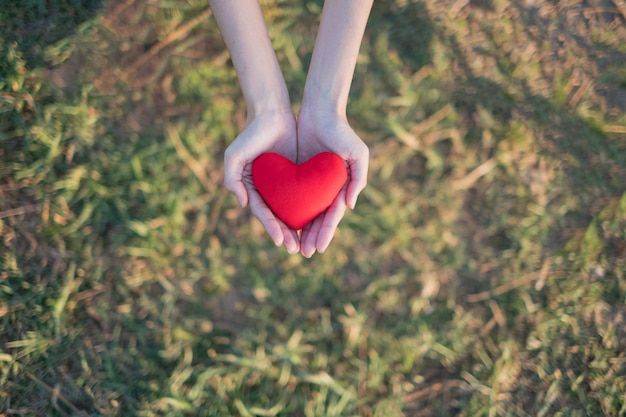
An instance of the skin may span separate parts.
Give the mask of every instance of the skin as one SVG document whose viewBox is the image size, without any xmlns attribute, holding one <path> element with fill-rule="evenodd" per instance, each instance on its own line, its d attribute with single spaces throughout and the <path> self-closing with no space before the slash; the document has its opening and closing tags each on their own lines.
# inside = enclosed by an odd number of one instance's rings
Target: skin
<svg viewBox="0 0 626 417">
<path fill-rule="evenodd" d="M 266 28 L 260 6 L 256 0 L 210 0 L 210 4 L 235 67 L 247 106 L 247 122 L 245 128 L 225 152 L 225 186 L 234 193 L 242 207 L 250 206 L 252 212 L 261 222 L 277 246 L 284 245 L 290 253 L 297 253 L 299 249 L 299 238 L 296 232 L 289 228 L 272 213 L 253 186 L 251 174 L 251 164 L 257 156 L 265 152 L 276 152 L 291 160 L 297 159 L 296 122 L 291 109 L 288 92 Z"/>
<path fill-rule="evenodd" d="M 303 100 L 297 121 L 292 113 L 287 89 L 267 32 L 258 0 L 208 0 L 236 69 L 248 110 L 247 125 L 225 152 L 225 184 L 235 195 L 243 207 L 249 204 L 253 213 L 261 222 L 277 246 L 284 244 L 289 253 L 300 253 L 307 257 L 326 250 L 347 207 L 354 208 L 358 195 L 366 185 L 369 153 L 368 148 L 349 125 L 346 115 L 346 107 L 359 49 L 373 0 L 325 0 L 320 26 L 305 86 Z M 299 235 L 274 216 L 254 188 L 251 177 L 251 164 L 258 155 L 265 152 L 276 152 L 299 164 L 322 151 L 334 152 L 345 160 L 350 177 L 329 209 L 305 227 Z"/>
<path fill-rule="evenodd" d="M 369 156 L 369 149 L 349 125 L 346 114 L 348 97 L 361 42 L 373 0 L 325 0 L 321 21 L 305 86 L 302 105 L 298 117 L 297 131 L 298 149 L 298 162 L 302 162 L 320 152 L 331 151 L 342 157 L 347 164 L 350 178 L 329 209 L 304 228 L 300 240 L 300 252 L 308 258 L 317 251 L 321 253 L 326 250 L 347 207 L 354 208 L 359 193 L 366 187 Z"/>
</svg>

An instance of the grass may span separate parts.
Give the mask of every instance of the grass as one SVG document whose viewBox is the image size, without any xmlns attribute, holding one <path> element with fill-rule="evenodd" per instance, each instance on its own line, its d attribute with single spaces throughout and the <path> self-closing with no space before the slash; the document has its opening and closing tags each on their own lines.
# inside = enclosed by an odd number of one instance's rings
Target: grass
<svg viewBox="0 0 626 417">
<path fill-rule="evenodd" d="M 245 109 L 236 77 L 207 4 L 199 0 L 80 2 L 65 0 L 54 4 L 45 1 L 1 2 L 0 47 L 0 416 L 626 416 L 626 98 L 623 69 L 626 34 L 622 9 L 597 2 L 535 2 L 533 7 L 507 0 L 473 2 L 389 0 L 376 1 L 362 47 L 349 104 L 349 119 L 371 148 L 369 183 L 354 211 L 345 216 L 328 253 L 307 259 L 276 249 L 259 224 L 222 186 L 222 152 L 245 123 Z M 294 102 L 298 107 L 322 2 L 263 2 L 273 40 Z"/>
</svg>

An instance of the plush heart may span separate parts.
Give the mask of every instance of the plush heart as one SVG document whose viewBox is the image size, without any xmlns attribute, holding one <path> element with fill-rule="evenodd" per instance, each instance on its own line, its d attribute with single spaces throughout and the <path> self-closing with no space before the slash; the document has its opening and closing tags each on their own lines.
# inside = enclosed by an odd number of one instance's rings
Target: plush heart
<svg viewBox="0 0 626 417">
<path fill-rule="evenodd" d="M 347 180 L 347 171 L 343 160 L 338 156 L 329 152 L 323 152 L 313 157 L 301 164 L 296 164 L 276 153 L 265 153 L 256 158 L 252 165 L 252 177 L 256 188 L 263 199 L 276 216 L 294 230 L 299 230 L 327 209 L 332 203 Z"/>
</svg>

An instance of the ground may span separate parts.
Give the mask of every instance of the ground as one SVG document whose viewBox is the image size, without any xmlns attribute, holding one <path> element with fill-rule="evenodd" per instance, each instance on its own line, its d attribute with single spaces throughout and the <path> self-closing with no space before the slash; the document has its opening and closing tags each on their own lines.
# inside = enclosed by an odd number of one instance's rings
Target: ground
<svg viewBox="0 0 626 417">
<path fill-rule="evenodd" d="M 210 9 L 202 0 L 0 1 L 0 416 L 626 416 L 626 3 L 622 0 L 376 0 L 360 53 L 347 111 L 351 123 L 371 149 L 369 181 L 354 210 L 346 214 L 327 253 L 307 259 L 275 247 L 260 225 L 222 185 L 223 152 L 245 122 L 245 108 L 236 77 Z M 262 1 L 271 36 L 297 111 L 323 1 Z"/>
</svg>

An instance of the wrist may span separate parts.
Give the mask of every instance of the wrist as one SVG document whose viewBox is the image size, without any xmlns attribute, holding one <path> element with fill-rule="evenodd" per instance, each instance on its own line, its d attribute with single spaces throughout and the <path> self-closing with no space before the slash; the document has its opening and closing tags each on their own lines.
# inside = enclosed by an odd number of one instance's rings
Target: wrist
<svg viewBox="0 0 626 417">
<path fill-rule="evenodd" d="M 277 117 L 282 117 L 290 115 L 293 119 L 293 114 L 286 86 L 276 86 L 278 87 L 262 88 L 249 94 L 244 94 L 246 103 L 247 117 L 248 122 L 256 118 L 268 116 Z M 268 86 L 266 85 L 260 84 L 260 86 Z"/>
<path fill-rule="evenodd" d="M 290 108 L 286 109 L 282 108 L 264 108 L 263 111 L 253 114 L 249 113 L 247 123 L 249 125 L 254 123 L 264 131 L 272 131 L 276 135 L 283 137 L 284 136 L 294 136 L 296 131 L 296 119 L 294 114 Z"/>
<path fill-rule="evenodd" d="M 318 82 L 315 77 L 309 75 L 304 90 L 301 110 L 308 114 L 317 115 L 335 115 L 345 119 L 346 117 L 346 110 L 348 98 L 347 95 L 341 92 L 350 90 L 348 85 L 348 89 L 337 84 L 328 79 L 324 82 Z"/>
<path fill-rule="evenodd" d="M 297 121 L 297 129 L 299 141 L 307 139 L 327 137 L 330 132 L 336 132 L 339 127 L 349 125 L 346 116 L 345 111 L 342 112 L 328 106 L 313 105 L 312 102 L 303 102 L 298 114 Z"/>
<path fill-rule="evenodd" d="M 307 126 L 323 129 L 324 126 L 337 121 L 347 122 L 346 107 L 338 101 L 327 95 L 308 95 L 305 93 L 302 103 L 298 113 L 298 123 L 303 122 Z"/>
</svg>

